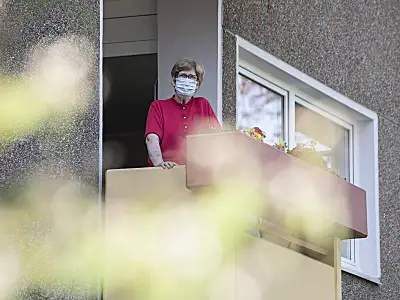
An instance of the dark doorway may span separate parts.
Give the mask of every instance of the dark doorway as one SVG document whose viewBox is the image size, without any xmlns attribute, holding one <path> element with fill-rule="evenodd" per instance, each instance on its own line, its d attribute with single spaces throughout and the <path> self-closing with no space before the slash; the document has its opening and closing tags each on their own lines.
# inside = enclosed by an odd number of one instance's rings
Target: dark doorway
<svg viewBox="0 0 400 300">
<path fill-rule="evenodd" d="M 155 99 L 157 74 L 157 54 L 150 54 L 146 55 L 139 55 L 119 57 L 104 58 L 103 63 L 104 76 L 103 83 L 104 87 L 103 91 L 104 95 L 103 103 L 104 107 L 103 122 L 103 172 L 109 169 L 122 168 L 135 168 L 147 166 L 147 153 L 144 141 L 144 136 L 147 113 L 151 102 Z"/>
</svg>

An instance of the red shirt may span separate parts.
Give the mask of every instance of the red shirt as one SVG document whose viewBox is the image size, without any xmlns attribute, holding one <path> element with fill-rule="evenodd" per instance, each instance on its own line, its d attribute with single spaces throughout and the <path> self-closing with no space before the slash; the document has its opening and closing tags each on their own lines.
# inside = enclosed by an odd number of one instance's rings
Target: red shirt
<svg viewBox="0 0 400 300">
<path fill-rule="evenodd" d="M 179 104 L 173 97 L 166 100 L 158 100 L 151 103 L 147 119 L 145 136 L 151 133 L 157 134 L 160 139 L 161 150 L 164 161 L 171 161 L 181 165 L 185 165 L 185 157 L 184 140 L 187 135 L 197 133 L 202 130 L 207 129 L 222 129 L 208 101 L 204 98 L 200 97 L 192 98 L 187 104 Z M 152 167 L 153 165 L 149 157 L 149 163 Z"/>
</svg>

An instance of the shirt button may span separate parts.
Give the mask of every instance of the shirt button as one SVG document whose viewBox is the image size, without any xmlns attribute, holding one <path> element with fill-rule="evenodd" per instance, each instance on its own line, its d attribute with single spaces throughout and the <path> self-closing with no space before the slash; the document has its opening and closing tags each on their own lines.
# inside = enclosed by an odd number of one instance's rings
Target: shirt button
<svg viewBox="0 0 400 300">
<path fill-rule="evenodd" d="M 184 126 L 185 129 L 189 128 L 187 127 L 189 126 Z"/>
<path fill-rule="evenodd" d="M 184 111 L 186 108 L 187 107 L 183 107 Z"/>
<path fill-rule="evenodd" d="M 186 119 L 186 116 L 182 117 L 185 119 Z"/>
</svg>

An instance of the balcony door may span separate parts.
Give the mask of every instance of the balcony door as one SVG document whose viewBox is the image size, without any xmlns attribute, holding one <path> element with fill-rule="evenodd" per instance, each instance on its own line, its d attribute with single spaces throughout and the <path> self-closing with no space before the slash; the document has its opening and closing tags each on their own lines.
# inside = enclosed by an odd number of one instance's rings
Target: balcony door
<svg viewBox="0 0 400 300">
<path fill-rule="evenodd" d="M 115 168 L 128 168 L 143 167 L 147 166 L 147 153 L 144 141 L 144 136 L 147 113 L 151 103 L 155 98 L 155 86 L 157 78 L 157 54 L 147 54 L 145 55 L 138 55 L 104 58 L 103 67 L 104 72 L 103 79 L 104 110 L 103 119 L 103 165 L 105 170 Z"/>
<path fill-rule="evenodd" d="M 157 38 L 157 11 L 156 0 L 105 0 L 103 8 L 103 81 L 104 110 L 103 117 L 103 169 L 143 167 L 147 165 L 147 155 L 144 142 L 145 123 L 150 103 L 155 99 L 155 85 L 158 75 Z"/>
</svg>

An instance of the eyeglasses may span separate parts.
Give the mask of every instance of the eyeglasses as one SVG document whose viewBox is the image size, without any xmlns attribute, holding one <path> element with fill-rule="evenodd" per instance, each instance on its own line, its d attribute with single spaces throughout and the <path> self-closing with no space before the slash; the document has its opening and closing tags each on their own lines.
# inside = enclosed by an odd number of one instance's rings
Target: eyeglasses
<svg viewBox="0 0 400 300">
<path fill-rule="evenodd" d="M 186 78 L 194 80 L 197 80 L 197 76 L 196 75 L 188 74 L 190 75 L 183 73 L 182 74 L 178 74 L 178 76 L 176 77 L 181 78 Z"/>
</svg>

